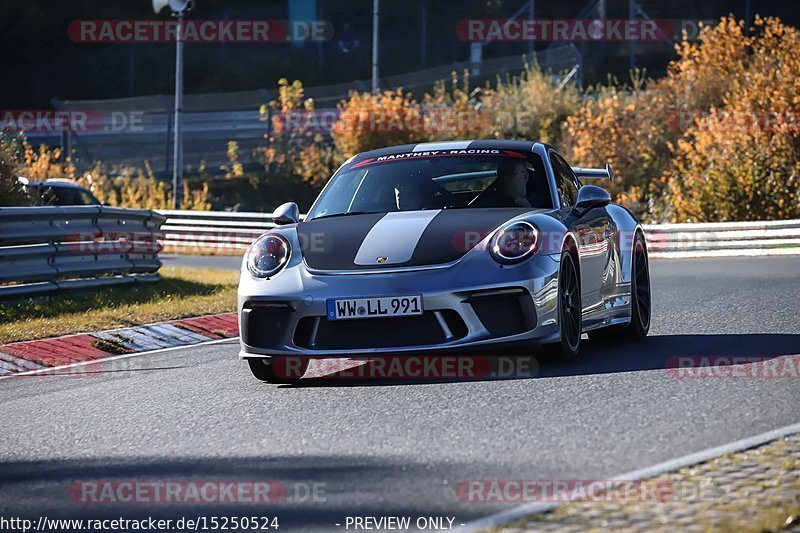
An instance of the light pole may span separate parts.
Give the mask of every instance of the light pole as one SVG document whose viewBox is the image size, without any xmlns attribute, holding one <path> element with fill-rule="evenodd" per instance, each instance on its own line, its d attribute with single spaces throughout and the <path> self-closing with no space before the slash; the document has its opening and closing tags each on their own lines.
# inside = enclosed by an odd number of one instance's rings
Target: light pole
<svg viewBox="0 0 800 533">
<path fill-rule="evenodd" d="M 181 115 L 183 104 L 183 59 L 184 53 L 183 28 L 184 14 L 194 7 L 194 0 L 152 0 L 152 6 L 157 15 L 166 7 L 169 7 L 177 19 L 176 47 L 175 92 L 174 115 L 173 178 L 173 209 L 178 209 L 180 205 L 180 197 L 183 174 L 183 143 L 181 123 Z"/>
<path fill-rule="evenodd" d="M 628 18 L 629 24 L 633 25 L 633 21 L 636 17 L 638 13 L 638 5 L 635 0 L 629 0 L 629 14 Z M 629 69 L 632 70 L 635 68 L 635 42 L 632 38 L 629 42 Z"/>
<path fill-rule="evenodd" d="M 377 95 L 379 89 L 378 85 L 379 69 L 379 22 L 380 0 L 373 0 L 373 28 L 372 51 L 372 91 L 373 95 Z"/>
<path fill-rule="evenodd" d="M 528 5 L 528 18 L 531 22 L 528 23 L 532 24 L 535 17 L 535 6 L 536 0 L 529 0 Z M 534 61 L 534 41 L 531 39 L 528 44 L 528 54 L 527 61 L 531 63 Z"/>
</svg>

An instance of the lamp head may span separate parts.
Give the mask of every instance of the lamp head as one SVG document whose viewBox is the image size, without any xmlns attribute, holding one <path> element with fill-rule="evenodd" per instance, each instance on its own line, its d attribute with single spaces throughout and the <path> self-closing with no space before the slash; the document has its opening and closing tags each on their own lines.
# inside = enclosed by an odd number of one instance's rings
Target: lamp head
<svg viewBox="0 0 800 533">
<path fill-rule="evenodd" d="M 194 0 L 152 0 L 152 6 L 155 13 L 159 14 L 164 8 L 169 7 L 174 14 L 189 12 L 194 6 Z"/>
</svg>

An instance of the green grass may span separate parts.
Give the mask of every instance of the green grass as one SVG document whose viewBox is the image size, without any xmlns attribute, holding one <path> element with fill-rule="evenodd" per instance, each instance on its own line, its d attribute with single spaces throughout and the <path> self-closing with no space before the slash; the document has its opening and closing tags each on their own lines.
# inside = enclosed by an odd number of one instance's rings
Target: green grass
<svg viewBox="0 0 800 533">
<path fill-rule="evenodd" d="M 226 270 L 165 267 L 159 270 L 163 279 L 158 282 L 106 288 L 90 291 L 80 291 L 7 301 L 0 306 L 0 343 L 37 339 L 61 335 L 122 327 L 208 314 L 235 311 L 238 271 Z"/>
</svg>

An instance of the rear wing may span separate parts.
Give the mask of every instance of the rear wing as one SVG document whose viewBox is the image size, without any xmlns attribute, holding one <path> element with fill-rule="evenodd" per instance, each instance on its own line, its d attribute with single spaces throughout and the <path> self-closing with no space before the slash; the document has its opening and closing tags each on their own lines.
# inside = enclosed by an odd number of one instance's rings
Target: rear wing
<svg viewBox="0 0 800 533">
<path fill-rule="evenodd" d="M 578 178 L 599 178 L 612 180 L 614 176 L 611 166 L 607 163 L 604 169 L 596 168 L 591 168 L 571 167 L 573 171 Z"/>
</svg>

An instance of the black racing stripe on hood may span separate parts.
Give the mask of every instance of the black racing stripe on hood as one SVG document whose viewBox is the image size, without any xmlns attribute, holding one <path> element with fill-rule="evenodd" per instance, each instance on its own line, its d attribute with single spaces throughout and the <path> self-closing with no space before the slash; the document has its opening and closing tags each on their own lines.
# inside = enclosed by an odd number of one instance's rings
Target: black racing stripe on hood
<svg viewBox="0 0 800 533">
<path fill-rule="evenodd" d="M 365 237 L 373 227 L 386 214 L 382 213 L 377 213 L 316 219 L 302 222 L 297 225 L 297 230 L 303 256 L 309 267 L 321 270 L 346 270 L 358 268 L 354 263 L 356 255 Z"/>
<path fill-rule="evenodd" d="M 309 267 L 319 270 L 358 270 L 433 265 L 453 262 L 461 257 L 495 229 L 511 219 L 525 213 L 542 210 L 527 208 L 468 208 L 443 210 L 433 218 L 420 236 L 410 260 L 403 263 L 356 265 L 355 258 L 367 234 L 386 214 L 381 213 L 317 219 L 298 223 L 297 230 L 305 262 Z"/>
<path fill-rule="evenodd" d="M 476 245 L 491 232 L 510 219 L 531 211 L 531 208 L 468 208 L 464 209 L 447 209 L 442 211 L 432 220 L 423 233 L 415 249 L 411 260 L 406 265 L 426 265 L 447 263 L 457 260 Z"/>
</svg>

